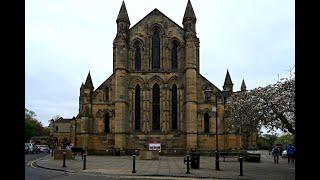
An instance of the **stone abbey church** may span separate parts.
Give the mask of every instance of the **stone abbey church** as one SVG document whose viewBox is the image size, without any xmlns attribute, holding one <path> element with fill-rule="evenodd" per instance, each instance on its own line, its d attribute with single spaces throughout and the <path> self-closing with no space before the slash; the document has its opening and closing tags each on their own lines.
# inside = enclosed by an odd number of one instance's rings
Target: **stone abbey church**
<svg viewBox="0 0 320 180">
<path fill-rule="evenodd" d="M 200 63 L 199 54 L 200 42 L 196 32 L 196 17 L 190 1 L 188 1 L 183 20 L 183 27 L 180 26 L 157 9 L 153 10 L 137 23 L 130 27 L 129 15 L 123 2 L 116 20 L 117 30 L 113 44 L 113 74 L 95 89 L 89 72 L 85 84 L 81 84 L 79 102 L 79 114 L 72 119 L 56 122 L 51 122 L 52 132 L 58 139 L 62 137 L 67 138 L 77 147 L 82 147 L 90 152 L 105 151 L 109 149 L 119 148 L 123 154 L 129 151 L 147 149 L 150 142 L 156 142 L 161 144 L 161 150 L 162 154 L 183 153 L 187 150 L 197 150 L 204 153 L 209 153 L 215 150 L 215 140 L 218 135 L 219 150 L 238 149 L 244 143 L 239 134 L 234 131 L 230 131 L 225 122 L 229 118 L 225 112 L 225 101 L 232 93 L 240 93 L 247 90 L 243 80 L 241 91 L 233 92 L 233 84 L 228 71 L 226 77 L 222 91 L 200 74 Z M 59 132 L 59 124 L 69 123 L 70 132 L 64 134 Z M 256 141 L 255 132 L 250 138 L 246 138 L 246 142 L 249 147 L 256 147 Z M 216 131 L 216 115 L 218 120 L 218 133 Z M 217 115 L 212 110 L 214 106 L 217 110 Z"/>
</svg>

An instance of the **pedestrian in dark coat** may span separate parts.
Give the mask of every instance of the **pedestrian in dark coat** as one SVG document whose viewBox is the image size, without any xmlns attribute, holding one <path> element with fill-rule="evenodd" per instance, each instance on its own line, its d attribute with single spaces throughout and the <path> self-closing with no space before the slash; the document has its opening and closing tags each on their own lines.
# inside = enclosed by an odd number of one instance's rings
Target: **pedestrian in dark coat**
<svg viewBox="0 0 320 180">
<path fill-rule="evenodd" d="M 279 162 L 279 160 L 280 150 L 278 146 L 275 146 L 272 150 L 272 154 L 274 158 L 274 163 L 278 164 Z"/>
<path fill-rule="evenodd" d="M 290 144 L 289 144 L 287 148 L 288 163 L 290 163 L 290 159 L 292 164 L 293 162 L 294 164 L 295 147 Z"/>
</svg>

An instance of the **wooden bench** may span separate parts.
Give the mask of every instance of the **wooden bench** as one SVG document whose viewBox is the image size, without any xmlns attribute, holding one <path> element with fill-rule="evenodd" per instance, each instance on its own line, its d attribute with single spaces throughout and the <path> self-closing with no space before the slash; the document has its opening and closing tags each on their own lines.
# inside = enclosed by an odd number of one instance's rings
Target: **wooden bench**
<svg viewBox="0 0 320 180">
<path fill-rule="evenodd" d="M 81 155 L 83 155 L 85 151 L 84 150 L 82 147 L 72 147 L 71 150 L 73 154 L 81 153 Z"/>
</svg>

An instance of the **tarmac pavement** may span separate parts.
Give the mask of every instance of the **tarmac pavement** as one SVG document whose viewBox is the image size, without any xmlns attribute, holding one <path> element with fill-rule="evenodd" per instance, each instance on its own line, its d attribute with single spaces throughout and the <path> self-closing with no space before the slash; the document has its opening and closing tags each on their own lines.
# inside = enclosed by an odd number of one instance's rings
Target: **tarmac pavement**
<svg viewBox="0 0 320 180">
<path fill-rule="evenodd" d="M 265 179 L 271 180 L 275 179 L 291 180 L 295 179 L 295 165 L 287 162 L 287 158 L 279 158 L 279 164 L 274 164 L 272 156 L 268 155 L 268 151 L 261 151 L 261 163 L 253 162 L 243 162 L 243 172 L 244 176 L 239 176 L 240 172 L 240 164 L 236 158 L 227 158 L 225 163 L 221 157 L 220 159 L 220 171 L 215 171 L 215 157 L 209 156 L 200 156 L 200 169 L 190 169 L 190 174 L 186 174 L 186 166 L 183 162 L 184 156 L 160 156 L 160 160 L 139 160 L 139 156 L 136 157 L 136 173 L 132 173 L 132 156 L 86 156 L 86 170 L 83 170 L 83 161 L 80 156 L 76 156 L 74 160 L 66 160 L 66 167 L 62 168 L 63 160 L 55 160 L 49 155 L 43 157 L 34 162 L 36 166 L 48 169 L 62 171 L 76 174 L 99 175 L 115 177 L 120 177 L 133 179 L 140 178 L 173 179 L 181 177 L 184 178 L 188 178 L 233 179 Z"/>
</svg>

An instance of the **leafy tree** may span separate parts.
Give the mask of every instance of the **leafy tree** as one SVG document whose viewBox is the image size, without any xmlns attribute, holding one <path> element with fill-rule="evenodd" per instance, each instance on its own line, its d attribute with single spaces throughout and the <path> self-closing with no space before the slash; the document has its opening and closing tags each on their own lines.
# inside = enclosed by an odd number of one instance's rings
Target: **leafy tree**
<svg viewBox="0 0 320 180">
<path fill-rule="evenodd" d="M 43 135 L 45 136 L 49 136 L 50 134 L 50 128 L 48 127 L 44 127 L 43 130 Z"/>
<path fill-rule="evenodd" d="M 25 108 L 25 141 L 27 142 L 32 138 L 30 137 L 39 136 L 48 135 L 48 130 L 44 128 L 41 122 L 40 122 L 35 118 L 36 116 L 35 112 L 32 111 Z"/>
<path fill-rule="evenodd" d="M 268 149 L 268 143 L 266 138 L 262 136 L 258 136 L 257 139 L 257 143 L 258 149 Z"/>
<path fill-rule="evenodd" d="M 262 134 L 264 135 L 259 135 L 257 139 L 257 145 L 259 149 L 268 149 L 273 146 L 276 143 L 277 137 L 278 139 L 277 135 L 273 134 Z"/>
<path fill-rule="evenodd" d="M 283 135 L 277 138 L 278 139 L 274 142 L 277 144 L 287 145 L 290 144 L 294 144 L 294 135 L 290 134 L 286 134 L 284 135 Z"/>
<path fill-rule="evenodd" d="M 263 125 L 273 130 L 278 128 L 285 132 L 290 132 L 291 134 L 295 134 L 295 79 L 290 79 L 292 80 L 287 80 L 283 82 L 277 82 L 276 84 L 270 85 L 264 88 L 258 88 L 252 91 L 252 95 L 261 101 L 257 104 L 258 108 L 257 112 L 259 116 L 258 117 L 261 121 Z"/>
<path fill-rule="evenodd" d="M 251 97 L 250 93 L 246 92 L 241 92 L 243 93 L 237 93 L 228 98 L 226 103 L 227 109 L 228 118 L 226 118 L 226 124 L 231 125 L 231 126 L 230 130 L 241 135 L 244 143 L 243 144 L 244 148 L 247 148 L 247 139 L 251 136 L 253 132 L 258 132 L 259 130 L 259 121 L 253 121 L 251 120 L 256 118 L 254 113 L 251 112 L 255 110 L 256 106 L 255 105 L 257 100 L 253 98 L 249 98 Z"/>
<path fill-rule="evenodd" d="M 236 93 L 227 99 L 227 108 L 230 114 L 231 118 L 229 118 L 230 124 L 234 124 L 236 129 L 240 129 L 242 133 L 258 131 L 262 126 L 272 130 L 278 129 L 278 128 L 285 132 L 290 132 L 291 134 L 295 134 L 295 78 L 291 79 L 285 79 L 274 84 L 269 85 L 265 87 L 260 87 L 249 91 Z"/>
</svg>

